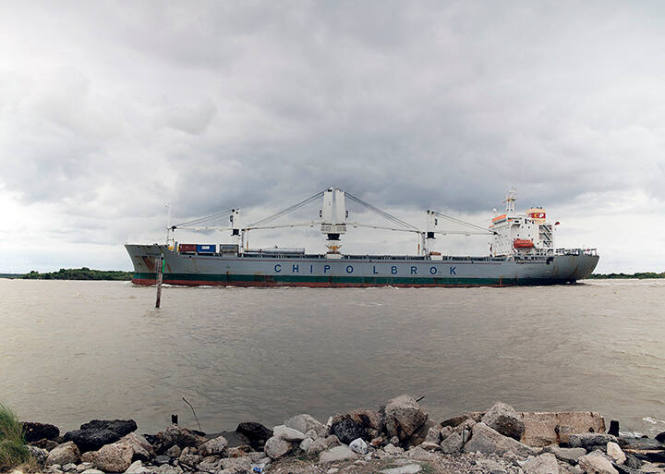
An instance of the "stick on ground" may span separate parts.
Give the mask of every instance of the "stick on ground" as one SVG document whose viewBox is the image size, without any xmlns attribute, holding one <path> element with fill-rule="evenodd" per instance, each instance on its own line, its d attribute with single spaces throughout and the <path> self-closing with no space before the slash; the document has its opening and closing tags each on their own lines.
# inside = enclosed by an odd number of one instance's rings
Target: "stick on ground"
<svg viewBox="0 0 665 474">
<path fill-rule="evenodd" d="M 183 396 L 182 398 L 185 403 L 190 407 L 197 422 L 199 429 L 199 431 L 203 431 L 199 420 L 194 409 L 194 408 L 190 402 Z"/>
</svg>

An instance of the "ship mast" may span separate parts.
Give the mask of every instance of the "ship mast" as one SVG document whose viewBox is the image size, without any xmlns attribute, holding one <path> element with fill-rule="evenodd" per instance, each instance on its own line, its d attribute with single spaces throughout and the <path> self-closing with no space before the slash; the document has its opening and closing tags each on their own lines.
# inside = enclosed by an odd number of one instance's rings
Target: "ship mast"
<svg viewBox="0 0 665 474">
<path fill-rule="evenodd" d="M 175 238 L 171 237 L 171 233 L 175 231 L 175 226 L 171 226 L 172 212 L 172 208 L 171 203 L 166 203 L 165 205 L 167 208 L 167 215 L 166 238 L 166 242 L 167 248 L 171 242 L 175 242 Z"/>
<path fill-rule="evenodd" d="M 507 215 L 511 215 L 515 213 L 515 204 L 517 196 L 516 190 L 514 188 L 510 188 L 512 189 L 509 189 L 506 195 L 505 201 L 506 205 L 506 213 Z"/>
<path fill-rule="evenodd" d="M 427 210 L 426 213 L 426 230 L 422 237 L 422 255 L 428 255 L 433 247 L 435 238 L 435 230 L 438 225 L 438 220 L 435 211 Z"/>
<path fill-rule="evenodd" d="M 346 233 L 346 219 L 349 213 L 346 209 L 345 194 L 342 190 L 335 188 L 330 188 L 323 192 L 323 199 L 322 208 L 319 213 L 321 220 L 321 232 L 327 237 L 327 241 L 326 245 L 328 249 L 327 256 L 332 258 L 341 257 L 340 250 L 341 249 L 340 236 Z"/>
</svg>

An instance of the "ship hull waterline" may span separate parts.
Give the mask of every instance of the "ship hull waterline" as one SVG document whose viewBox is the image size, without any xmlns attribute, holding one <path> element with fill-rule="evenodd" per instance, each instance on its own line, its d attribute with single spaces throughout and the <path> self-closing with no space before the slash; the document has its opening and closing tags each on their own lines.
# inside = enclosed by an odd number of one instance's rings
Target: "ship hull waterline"
<svg viewBox="0 0 665 474">
<path fill-rule="evenodd" d="M 138 285 L 154 285 L 156 281 L 156 265 L 159 257 L 163 255 L 165 260 L 163 279 L 164 284 L 188 286 L 294 287 L 375 287 L 382 286 L 405 287 L 454 287 L 544 285 L 572 283 L 588 277 L 596 267 L 599 256 L 586 254 L 564 255 L 524 259 L 507 259 L 483 257 L 444 257 L 440 260 L 420 257 L 370 256 L 345 256 L 340 259 L 330 259 L 320 255 L 284 256 L 236 256 L 182 254 L 174 252 L 163 245 L 128 245 L 126 248 L 132 260 L 135 272 L 132 282 Z"/>
</svg>

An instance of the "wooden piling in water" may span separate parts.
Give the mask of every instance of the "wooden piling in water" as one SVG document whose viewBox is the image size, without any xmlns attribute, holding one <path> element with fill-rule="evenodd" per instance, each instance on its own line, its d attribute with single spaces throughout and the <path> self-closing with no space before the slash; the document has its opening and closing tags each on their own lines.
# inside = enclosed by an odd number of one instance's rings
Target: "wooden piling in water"
<svg viewBox="0 0 665 474">
<path fill-rule="evenodd" d="M 611 420 L 609 429 L 608 434 L 614 435 L 615 436 L 619 436 L 619 430 L 620 428 L 619 421 L 615 420 Z"/>
<path fill-rule="evenodd" d="M 161 294 L 163 277 L 163 273 L 164 257 L 160 256 L 157 266 L 157 277 L 156 282 L 157 290 L 155 308 L 160 308 L 161 300 Z"/>
</svg>

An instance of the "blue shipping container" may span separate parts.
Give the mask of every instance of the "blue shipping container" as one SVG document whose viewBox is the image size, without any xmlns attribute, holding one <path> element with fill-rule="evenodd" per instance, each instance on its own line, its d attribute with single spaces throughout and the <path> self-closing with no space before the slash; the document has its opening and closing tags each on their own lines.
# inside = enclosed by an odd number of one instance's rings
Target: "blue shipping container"
<svg viewBox="0 0 665 474">
<path fill-rule="evenodd" d="M 215 253 L 216 251 L 216 244 L 198 244 L 197 243 L 196 248 L 197 253 Z"/>
</svg>

